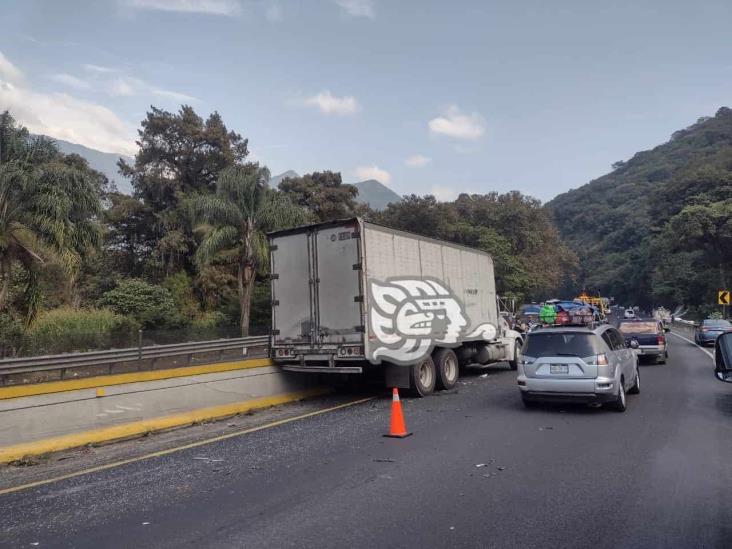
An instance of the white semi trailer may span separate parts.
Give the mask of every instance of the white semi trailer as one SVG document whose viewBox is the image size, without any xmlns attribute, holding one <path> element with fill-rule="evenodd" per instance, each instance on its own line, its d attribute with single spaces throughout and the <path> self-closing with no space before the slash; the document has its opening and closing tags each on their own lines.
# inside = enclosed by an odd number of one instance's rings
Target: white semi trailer
<svg viewBox="0 0 732 549">
<path fill-rule="evenodd" d="M 430 393 L 436 388 L 452 388 L 459 378 L 459 365 L 508 361 L 512 368 L 516 368 L 522 342 L 520 333 L 511 330 L 499 313 L 492 258 L 484 252 L 370 223 L 357 217 L 274 232 L 269 235 L 272 303 L 271 358 L 288 370 L 317 373 L 354 374 L 383 371 L 387 385 L 411 389 L 420 397 Z"/>
</svg>

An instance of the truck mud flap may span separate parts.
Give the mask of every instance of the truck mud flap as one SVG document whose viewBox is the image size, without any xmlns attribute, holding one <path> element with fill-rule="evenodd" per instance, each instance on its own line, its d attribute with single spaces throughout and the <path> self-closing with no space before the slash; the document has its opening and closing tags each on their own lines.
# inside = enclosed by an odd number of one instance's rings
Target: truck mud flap
<svg viewBox="0 0 732 549">
<path fill-rule="evenodd" d="M 402 366 L 390 364 L 387 364 L 385 371 L 385 381 L 386 387 L 393 388 L 393 387 L 405 389 L 410 389 L 410 378 L 409 376 L 411 368 L 410 366 Z"/>
</svg>

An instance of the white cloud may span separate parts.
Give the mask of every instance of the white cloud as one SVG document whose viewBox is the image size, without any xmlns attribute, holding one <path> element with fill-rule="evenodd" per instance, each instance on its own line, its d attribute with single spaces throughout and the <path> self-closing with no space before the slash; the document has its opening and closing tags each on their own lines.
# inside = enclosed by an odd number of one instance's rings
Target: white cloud
<svg viewBox="0 0 732 549">
<path fill-rule="evenodd" d="M 236 0 L 121 0 L 124 5 L 134 8 L 141 9 L 187 13 L 198 13 L 223 16 L 236 16 L 240 14 L 241 10 L 241 4 Z"/>
<path fill-rule="evenodd" d="M 372 166 L 360 166 L 355 169 L 354 172 L 357 178 L 362 181 L 363 180 L 374 179 L 384 184 L 388 185 L 391 181 L 391 174 L 385 170 L 381 169 L 378 166 L 374 165 Z"/>
<path fill-rule="evenodd" d="M 162 89 L 156 88 L 152 88 L 151 92 L 155 95 L 162 98 L 166 98 L 178 102 L 184 103 L 197 102 L 198 100 L 197 98 L 186 94 L 169 90 Z"/>
<path fill-rule="evenodd" d="M 317 107 L 324 114 L 346 115 L 353 114 L 359 111 L 362 108 L 354 96 L 347 96 L 339 97 L 332 95 L 330 91 L 325 90 L 315 95 L 304 99 L 303 104 L 307 106 Z"/>
<path fill-rule="evenodd" d="M 139 80 L 127 77 L 117 77 L 107 83 L 107 93 L 113 97 L 122 96 L 131 96 L 136 95 L 143 86 L 143 83 Z"/>
<path fill-rule="evenodd" d="M 117 72 L 116 69 L 98 65 L 92 64 L 84 64 L 83 67 L 88 72 L 105 74 Z"/>
<path fill-rule="evenodd" d="M 345 11 L 345 13 L 352 17 L 361 17 L 374 18 L 375 16 L 374 5 L 373 0 L 334 0 L 335 3 Z"/>
<path fill-rule="evenodd" d="M 23 75 L 21 71 L 16 67 L 0 52 L 0 79 L 12 83 L 20 83 L 23 79 Z"/>
<path fill-rule="evenodd" d="M 461 112 L 458 106 L 452 105 L 446 110 L 444 114 L 429 121 L 429 129 L 432 134 L 439 135 L 443 135 L 457 139 L 474 140 L 479 138 L 485 133 L 485 122 L 481 115 L 477 113 L 465 114 Z"/>
<path fill-rule="evenodd" d="M 91 89 L 91 85 L 86 81 L 75 76 L 64 73 L 59 73 L 49 76 L 54 81 L 60 83 L 72 88 L 79 90 L 86 90 Z"/>
<path fill-rule="evenodd" d="M 435 185 L 431 189 L 430 194 L 434 196 L 438 201 L 443 202 L 447 202 L 455 200 L 457 197 L 457 193 L 454 189 L 447 187 Z"/>
<path fill-rule="evenodd" d="M 409 157 L 405 160 L 405 164 L 410 167 L 423 167 L 430 163 L 433 160 L 420 154 L 416 154 Z"/>
<path fill-rule="evenodd" d="M 189 103 L 198 101 L 198 99 L 192 96 L 187 94 L 155 87 L 140 79 L 127 76 L 118 76 L 107 82 L 106 86 L 106 90 L 109 95 L 113 97 L 127 97 L 139 95 L 150 94 L 160 98 L 182 103 Z"/>
<path fill-rule="evenodd" d="M 0 105 L 9 110 L 19 123 L 27 127 L 31 132 L 77 143 L 102 151 L 132 155 L 136 150 L 132 130 L 109 109 L 89 101 L 78 99 L 64 93 L 55 93 L 51 94 L 36 92 L 17 78 L 23 75 L 0 52 Z M 12 67 L 14 71 L 7 68 Z"/>
</svg>

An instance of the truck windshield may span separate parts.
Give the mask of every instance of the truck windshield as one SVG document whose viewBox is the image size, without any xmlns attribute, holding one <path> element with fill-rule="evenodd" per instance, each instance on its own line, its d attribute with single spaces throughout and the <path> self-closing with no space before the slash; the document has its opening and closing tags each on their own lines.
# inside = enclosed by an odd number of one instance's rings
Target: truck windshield
<svg viewBox="0 0 732 549">
<path fill-rule="evenodd" d="M 522 350 L 523 355 L 535 358 L 551 356 L 569 356 L 586 357 L 600 354 L 605 352 L 600 340 L 595 334 L 579 332 L 544 333 L 536 332 L 529 335 Z"/>
<path fill-rule="evenodd" d="M 626 322 L 621 324 L 620 322 L 619 329 L 622 333 L 629 334 L 654 334 L 659 332 L 656 322 Z"/>
</svg>

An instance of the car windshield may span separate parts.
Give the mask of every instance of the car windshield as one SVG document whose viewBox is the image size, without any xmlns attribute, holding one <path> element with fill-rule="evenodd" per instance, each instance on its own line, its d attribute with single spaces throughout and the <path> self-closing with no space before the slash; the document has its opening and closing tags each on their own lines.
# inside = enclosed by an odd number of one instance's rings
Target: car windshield
<svg viewBox="0 0 732 549">
<path fill-rule="evenodd" d="M 627 334 L 654 334 L 658 332 L 658 328 L 656 322 L 627 322 L 619 324 L 619 329 L 622 333 Z"/>
<path fill-rule="evenodd" d="M 600 339 L 595 334 L 579 332 L 565 332 L 543 333 L 537 332 L 529 335 L 522 351 L 524 355 L 536 358 L 551 356 L 569 356 L 586 357 L 600 354 L 604 352 Z"/>
<path fill-rule="evenodd" d="M 729 321 L 721 319 L 716 319 L 712 320 L 704 320 L 703 325 L 706 327 L 723 328 L 727 328 L 732 326 L 732 325 Z"/>
</svg>

